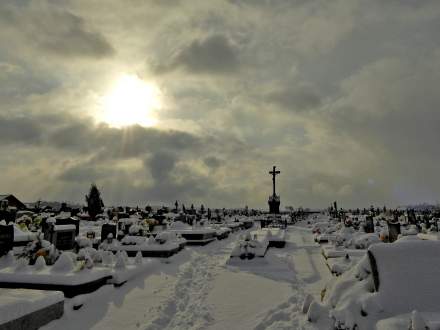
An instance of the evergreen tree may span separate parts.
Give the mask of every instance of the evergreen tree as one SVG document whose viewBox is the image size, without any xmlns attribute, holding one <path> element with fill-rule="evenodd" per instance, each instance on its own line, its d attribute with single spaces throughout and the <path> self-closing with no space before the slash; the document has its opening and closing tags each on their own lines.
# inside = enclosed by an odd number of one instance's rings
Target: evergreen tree
<svg viewBox="0 0 440 330">
<path fill-rule="evenodd" d="M 92 184 L 90 188 L 89 194 L 85 196 L 86 201 L 88 209 L 88 212 L 90 216 L 91 220 L 95 220 L 97 215 L 101 213 L 102 213 L 104 205 L 102 200 L 101 198 L 101 194 L 96 185 Z"/>
</svg>

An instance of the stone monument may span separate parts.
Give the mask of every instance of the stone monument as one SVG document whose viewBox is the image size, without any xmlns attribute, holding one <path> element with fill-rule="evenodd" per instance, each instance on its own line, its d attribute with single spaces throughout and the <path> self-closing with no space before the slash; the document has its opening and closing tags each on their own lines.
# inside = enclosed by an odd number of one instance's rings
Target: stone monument
<svg viewBox="0 0 440 330">
<path fill-rule="evenodd" d="M 280 196 L 276 195 L 276 175 L 281 174 L 279 173 L 281 172 L 276 170 L 276 166 L 273 166 L 273 170 L 268 173 L 272 175 L 273 187 L 273 193 L 269 198 L 268 202 L 269 206 L 269 212 L 275 214 L 279 214 L 280 198 Z"/>
</svg>

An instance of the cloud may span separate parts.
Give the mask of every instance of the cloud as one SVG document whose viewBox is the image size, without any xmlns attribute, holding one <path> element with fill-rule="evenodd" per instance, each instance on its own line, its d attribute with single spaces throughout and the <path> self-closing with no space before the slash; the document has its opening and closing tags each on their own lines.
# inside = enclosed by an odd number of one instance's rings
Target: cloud
<svg viewBox="0 0 440 330">
<path fill-rule="evenodd" d="M 212 169 L 215 169 L 219 167 L 223 164 L 223 161 L 218 158 L 214 156 L 212 156 L 204 158 L 203 163 L 204 161 L 205 165 Z"/>
<path fill-rule="evenodd" d="M 80 164 L 69 167 L 57 178 L 64 181 L 86 184 L 90 183 L 105 177 L 113 172 L 109 169 L 102 168 L 92 164 Z"/>
<path fill-rule="evenodd" d="M 311 109 L 319 107 L 321 104 L 321 98 L 316 89 L 312 86 L 305 84 L 299 84 L 291 86 L 283 86 L 276 90 L 269 92 L 265 98 L 267 102 L 271 102 L 287 110 L 294 111 L 302 111 Z"/>
<path fill-rule="evenodd" d="M 439 120 L 440 44 L 437 37 L 440 6 L 438 1 L 416 2 L 355 0 L 348 4 L 344 0 L 276 1 L 156 1 L 130 6 L 118 0 L 108 0 L 105 7 L 100 1 L 63 1 L 32 0 L 0 3 L 0 42 L 5 45 L 0 52 L 0 172 L 0 184 L 5 190 L 14 191 L 25 200 L 40 198 L 82 200 L 92 180 L 102 188 L 106 204 L 172 202 L 176 199 L 213 206 L 256 206 L 265 208 L 272 184 L 267 171 L 275 164 L 282 170 L 277 187 L 284 205 L 325 206 L 335 199 L 343 206 L 368 206 L 372 203 L 397 205 L 405 202 L 434 201 L 439 194 L 438 163 Z M 100 109 L 100 100 L 120 74 L 136 74 L 161 90 L 163 105 L 157 112 L 159 127 L 132 126 L 119 129 L 96 123 L 93 117 Z"/>
<path fill-rule="evenodd" d="M 22 47 L 32 47 L 51 55 L 63 58 L 93 58 L 97 59 L 114 55 L 115 50 L 102 34 L 85 22 L 83 18 L 59 6 L 52 5 L 48 2 L 44 1 L 31 1 L 27 4 L 11 4 L 4 1 L 0 7 L 0 15 L 1 21 L 5 24 L 0 24 L 0 26 L 4 31 L 0 37 L 9 37 L 13 46 Z"/>
<path fill-rule="evenodd" d="M 41 139 L 43 134 L 41 128 L 37 122 L 25 117 L 21 117 L 9 118 L 0 114 L 0 142 L 8 144 L 35 144 L 39 143 Z"/>
<path fill-rule="evenodd" d="M 226 36 L 222 35 L 212 35 L 203 39 L 196 39 L 182 49 L 171 59 L 171 63 L 165 64 L 160 64 L 155 68 L 156 72 L 168 72 L 179 68 L 183 68 L 188 71 L 194 74 L 229 74 L 235 72 L 239 67 L 238 50 Z"/>
</svg>

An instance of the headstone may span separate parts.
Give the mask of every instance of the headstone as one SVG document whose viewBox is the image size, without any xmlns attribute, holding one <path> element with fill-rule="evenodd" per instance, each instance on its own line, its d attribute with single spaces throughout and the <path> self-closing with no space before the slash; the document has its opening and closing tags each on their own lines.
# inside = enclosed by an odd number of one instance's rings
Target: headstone
<svg viewBox="0 0 440 330">
<path fill-rule="evenodd" d="M 374 233 L 374 224 L 373 217 L 371 216 L 367 216 L 365 220 L 365 224 L 364 229 L 366 233 Z"/>
<path fill-rule="evenodd" d="M 55 225 L 53 227 L 52 242 L 58 250 L 70 250 L 74 248 L 75 240 L 75 236 L 76 227 L 73 225 Z"/>
<path fill-rule="evenodd" d="M 78 236 L 79 234 L 79 220 L 76 219 L 71 217 L 68 217 L 64 218 L 56 218 L 56 225 L 75 225 L 75 235 Z"/>
<path fill-rule="evenodd" d="M 14 229 L 12 225 L 0 225 L 0 256 L 2 256 L 6 254 L 11 250 L 12 250 L 14 241 Z"/>
<path fill-rule="evenodd" d="M 113 224 L 103 224 L 101 228 L 101 242 L 105 240 L 109 234 L 112 234 L 114 238 L 115 237 L 117 236 L 117 226 Z"/>
<path fill-rule="evenodd" d="M 400 227 L 400 223 L 398 222 L 388 222 L 389 240 L 391 242 L 393 242 L 397 240 L 399 235 L 401 232 Z"/>
</svg>

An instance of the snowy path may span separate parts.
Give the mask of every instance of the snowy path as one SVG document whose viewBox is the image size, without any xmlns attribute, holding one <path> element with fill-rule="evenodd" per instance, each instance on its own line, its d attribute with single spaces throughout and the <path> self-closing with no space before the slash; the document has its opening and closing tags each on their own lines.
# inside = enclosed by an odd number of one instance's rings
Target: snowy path
<svg viewBox="0 0 440 330">
<path fill-rule="evenodd" d="M 317 297 L 330 275 L 323 262 L 318 246 L 314 243 L 310 232 L 299 227 L 291 227 L 288 232 L 289 241 L 284 249 L 270 249 L 266 257 L 255 262 L 231 265 L 226 264 L 238 234 L 222 241 L 216 241 L 204 247 L 189 247 L 144 277 L 130 282 L 119 288 L 108 286 L 89 296 L 84 306 L 79 311 L 71 311 L 66 305 L 66 314 L 59 320 L 51 323 L 43 329 L 118 329 L 131 330 L 144 329 L 148 330 L 169 329 L 208 329 L 212 330 L 229 329 L 313 329 L 306 321 L 300 309 L 305 296 L 310 293 Z"/>
<path fill-rule="evenodd" d="M 206 303 L 206 298 L 212 288 L 215 276 L 219 273 L 220 266 L 224 261 L 226 254 L 228 257 L 232 247 L 232 243 L 228 244 L 227 248 L 222 248 L 218 246 L 220 242 L 212 243 L 215 248 L 206 246 L 207 253 L 200 248 L 189 248 L 193 250 L 190 261 L 183 265 L 177 276 L 177 280 L 174 286 L 173 294 L 169 298 L 163 307 L 158 308 L 157 312 L 158 316 L 151 324 L 147 326 L 146 330 L 165 329 L 206 329 L 209 324 L 213 321 L 210 308 Z"/>
</svg>

